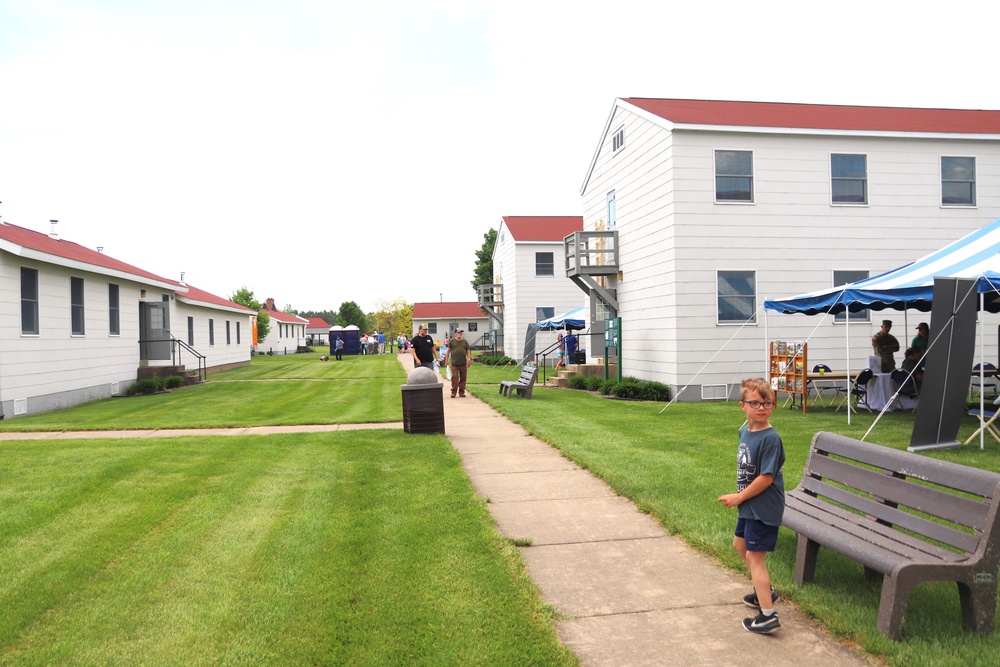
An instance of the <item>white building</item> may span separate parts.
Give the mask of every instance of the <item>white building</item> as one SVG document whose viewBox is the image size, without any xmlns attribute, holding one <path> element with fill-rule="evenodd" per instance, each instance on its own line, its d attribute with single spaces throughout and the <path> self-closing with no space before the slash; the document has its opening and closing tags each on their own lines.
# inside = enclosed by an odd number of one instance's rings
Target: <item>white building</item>
<svg viewBox="0 0 1000 667">
<path fill-rule="evenodd" d="M 413 306 L 411 339 L 417 332 L 420 324 L 427 324 L 429 334 L 442 345 L 446 336 L 450 338 L 460 328 L 464 330 L 464 338 L 478 348 L 483 346 L 484 337 L 489 335 L 489 318 L 479 307 L 477 302 L 416 302 Z"/>
<path fill-rule="evenodd" d="M 502 337 L 504 354 L 514 359 L 524 359 L 530 325 L 585 304 L 587 298 L 566 275 L 563 263 L 564 236 L 583 230 L 583 218 L 579 216 L 504 216 L 499 226 L 492 256 L 495 282 L 502 290 Z M 555 341 L 555 334 L 538 334 L 533 348 L 526 351 L 532 356 L 535 351 L 541 351 Z"/>
<path fill-rule="evenodd" d="M 762 313 L 762 301 L 837 285 L 884 272 L 937 249 L 1000 216 L 1000 111 L 981 111 L 627 98 L 616 100 L 582 186 L 584 230 L 565 251 L 570 275 L 596 282 L 589 321 L 601 323 L 608 314 L 622 316 L 623 374 L 664 382 L 676 389 L 690 384 L 681 400 L 724 397 L 742 377 L 765 375 L 766 340 L 809 340 L 809 366 L 819 362 L 843 370 L 848 354 L 856 370 L 871 352 L 870 338 L 883 316 L 895 321 L 894 331 L 904 348 L 926 314 L 889 311 L 851 316 L 851 349 L 847 353 L 842 319 Z M 996 322 L 987 318 L 987 349 L 996 351 Z M 574 264 L 578 257 L 591 258 L 599 245 L 603 264 Z"/>
<path fill-rule="evenodd" d="M 252 310 L 177 281 L 166 279 L 69 241 L 2 222 L 0 232 L 0 419 L 44 411 L 118 394 L 141 377 L 194 371 L 214 371 L 250 362 Z"/>
<path fill-rule="evenodd" d="M 306 346 L 306 329 L 309 323 L 307 319 L 291 313 L 276 310 L 273 298 L 266 298 L 263 310 L 270 316 L 270 330 L 265 337 L 258 341 L 257 354 L 263 354 L 282 355 L 295 354 L 299 347 Z"/>
</svg>

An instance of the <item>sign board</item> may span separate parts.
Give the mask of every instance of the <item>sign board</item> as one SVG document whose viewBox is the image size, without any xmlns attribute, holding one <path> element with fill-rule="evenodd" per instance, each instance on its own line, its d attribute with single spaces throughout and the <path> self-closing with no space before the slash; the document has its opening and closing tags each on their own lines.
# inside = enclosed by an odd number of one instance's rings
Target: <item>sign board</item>
<svg viewBox="0 0 1000 667">
<path fill-rule="evenodd" d="M 609 379 L 609 364 L 610 350 L 614 350 L 617 358 L 618 380 L 620 383 L 622 379 L 622 359 L 621 336 L 622 317 L 615 317 L 604 319 L 604 347 L 605 379 Z"/>
</svg>

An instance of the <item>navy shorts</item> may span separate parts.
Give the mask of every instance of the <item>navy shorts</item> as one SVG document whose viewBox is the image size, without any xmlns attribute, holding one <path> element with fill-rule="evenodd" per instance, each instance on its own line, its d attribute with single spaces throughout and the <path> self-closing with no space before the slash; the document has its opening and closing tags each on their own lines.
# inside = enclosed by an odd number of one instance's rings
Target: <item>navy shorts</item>
<svg viewBox="0 0 1000 667">
<path fill-rule="evenodd" d="M 778 535 L 778 526 L 771 526 L 758 520 L 739 518 L 736 525 L 735 536 L 744 539 L 747 551 L 762 552 L 774 552 Z"/>
</svg>

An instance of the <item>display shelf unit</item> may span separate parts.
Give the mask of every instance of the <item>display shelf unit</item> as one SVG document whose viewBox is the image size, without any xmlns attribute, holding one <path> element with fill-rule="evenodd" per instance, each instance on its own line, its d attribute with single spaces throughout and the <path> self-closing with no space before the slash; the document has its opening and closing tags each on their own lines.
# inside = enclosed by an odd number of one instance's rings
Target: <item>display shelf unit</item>
<svg viewBox="0 0 1000 667">
<path fill-rule="evenodd" d="M 769 353 L 769 379 L 772 387 L 778 395 L 784 394 L 786 398 L 785 404 L 790 404 L 790 408 L 800 407 L 804 413 L 807 412 L 808 394 L 808 381 L 807 343 L 799 341 L 771 341 Z"/>
</svg>

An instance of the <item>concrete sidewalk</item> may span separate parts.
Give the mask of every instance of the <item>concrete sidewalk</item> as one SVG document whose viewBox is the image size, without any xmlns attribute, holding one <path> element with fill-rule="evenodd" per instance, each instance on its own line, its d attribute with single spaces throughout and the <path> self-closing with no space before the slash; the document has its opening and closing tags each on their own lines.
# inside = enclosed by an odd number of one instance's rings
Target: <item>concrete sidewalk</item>
<svg viewBox="0 0 1000 667">
<path fill-rule="evenodd" d="M 602 480 L 583 470 L 473 396 L 452 399 L 443 386 L 446 435 L 461 456 L 464 467 L 477 493 L 490 500 L 488 507 L 505 537 L 530 540 L 531 546 L 521 549 L 529 572 L 545 600 L 567 618 L 557 623 L 560 640 L 580 657 L 584 665 L 736 665 L 743 667 L 757 661 L 774 666 L 841 666 L 870 664 L 857 653 L 833 641 L 793 606 L 783 600 L 777 606 L 782 628 L 772 635 L 752 635 L 744 630 L 740 621 L 754 612 L 742 604 L 742 597 L 753 590 L 748 577 L 735 575 L 670 535 L 653 518 L 638 511 L 630 501 L 616 495 Z M 411 370 L 408 356 L 400 360 Z"/>
</svg>

